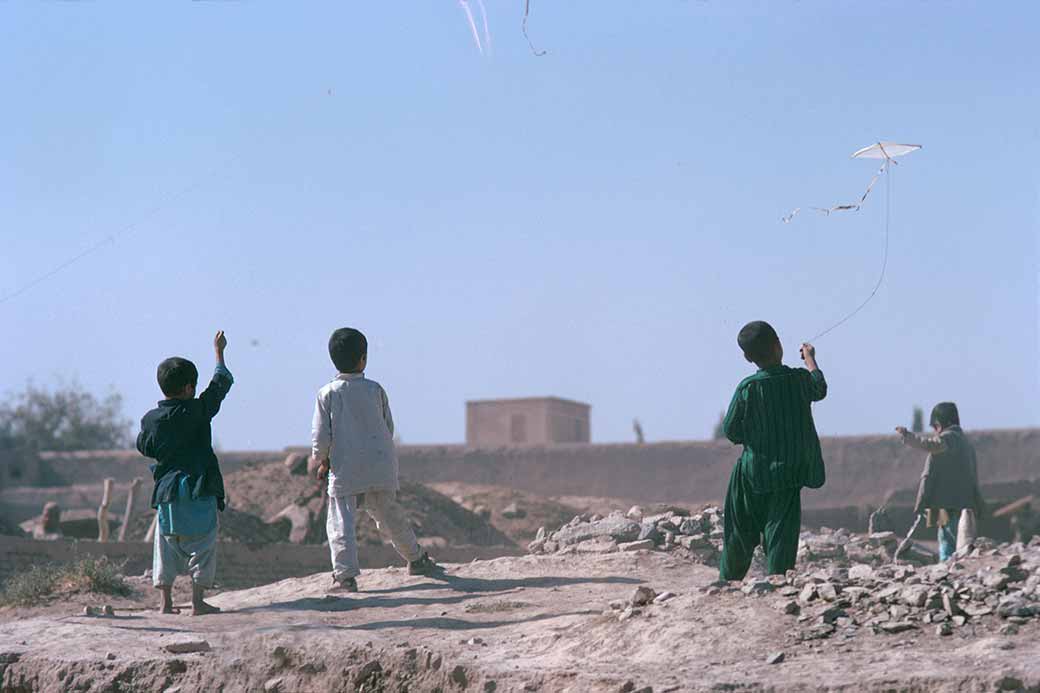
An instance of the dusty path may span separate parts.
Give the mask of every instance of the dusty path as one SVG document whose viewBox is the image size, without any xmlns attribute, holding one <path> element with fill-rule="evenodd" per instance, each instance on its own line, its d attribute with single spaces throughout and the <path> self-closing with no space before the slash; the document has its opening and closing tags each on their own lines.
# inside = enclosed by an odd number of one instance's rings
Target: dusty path
<svg viewBox="0 0 1040 693">
<path fill-rule="evenodd" d="M 748 597 L 736 590 L 706 593 L 717 572 L 662 553 L 635 552 L 600 555 L 528 556 L 453 566 L 442 581 L 410 577 L 401 569 L 372 570 L 360 578 L 361 593 L 339 598 L 327 596 L 328 575 L 317 575 L 215 596 L 212 601 L 227 613 L 207 618 L 119 612 L 114 619 L 36 614 L 0 623 L 1 691 L 399 691 L 620 691 L 817 690 L 984 691 L 1015 684 L 1040 690 L 1040 626 L 1035 620 L 1014 636 L 976 630 L 942 638 L 927 629 L 894 635 L 865 633 L 855 638 L 799 642 L 789 617 L 774 609 L 768 597 Z M 622 619 L 609 602 L 629 599 L 638 584 L 676 593 L 675 597 Z M 171 654 L 161 649 L 168 644 L 201 640 L 209 644 L 207 652 Z M 768 654 L 783 651 L 783 663 L 766 664 Z"/>
</svg>

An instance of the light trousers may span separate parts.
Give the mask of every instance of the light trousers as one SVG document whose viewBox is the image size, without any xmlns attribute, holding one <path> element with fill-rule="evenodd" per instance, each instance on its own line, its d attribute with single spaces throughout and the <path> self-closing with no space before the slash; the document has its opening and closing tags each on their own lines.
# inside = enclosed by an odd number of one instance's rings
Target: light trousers
<svg viewBox="0 0 1040 693">
<path fill-rule="evenodd" d="M 153 559 L 153 583 L 154 587 L 171 586 L 178 575 L 187 574 L 191 576 L 192 582 L 202 588 L 208 589 L 213 587 L 215 578 L 218 528 L 216 524 L 208 534 L 197 536 L 163 535 L 157 527 L 154 536 Z"/>
<path fill-rule="evenodd" d="M 413 530 L 403 510 L 397 501 L 395 491 L 376 491 L 354 496 L 329 497 L 326 527 L 333 570 L 333 577 L 337 582 L 360 575 L 355 522 L 356 513 L 360 510 L 371 516 L 380 532 L 389 539 L 397 552 L 408 562 L 420 559 L 422 553 Z"/>
</svg>

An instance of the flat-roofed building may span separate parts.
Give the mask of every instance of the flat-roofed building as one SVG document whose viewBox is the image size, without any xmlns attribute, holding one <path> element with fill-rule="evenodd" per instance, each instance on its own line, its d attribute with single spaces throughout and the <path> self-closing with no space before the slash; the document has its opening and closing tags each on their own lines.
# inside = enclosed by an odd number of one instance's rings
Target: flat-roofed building
<svg viewBox="0 0 1040 693">
<path fill-rule="evenodd" d="M 555 397 L 533 397 L 525 398 L 470 401 L 466 403 L 466 442 L 469 447 L 495 447 L 521 445 L 539 445 L 559 443 L 590 443 L 590 404 Z"/>
</svg>

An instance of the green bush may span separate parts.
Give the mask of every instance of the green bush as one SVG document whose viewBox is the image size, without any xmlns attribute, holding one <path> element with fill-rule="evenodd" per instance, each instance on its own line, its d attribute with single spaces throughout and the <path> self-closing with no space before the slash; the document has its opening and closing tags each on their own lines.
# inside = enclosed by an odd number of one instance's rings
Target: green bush
<svg viewBox="0 0 1040 693">
<path fill-rule="evenodd" d="M 128 596 L 132 591 L 120 571 L 122 567 L 113 563 L 106 558 L 87 557 L 73 563 L 33 566 L 28 570 L 11 576 L 0 590 L 0 605 L 36 606 L 51 596 L 87 593 L 121 596 Z"/>
</svg>

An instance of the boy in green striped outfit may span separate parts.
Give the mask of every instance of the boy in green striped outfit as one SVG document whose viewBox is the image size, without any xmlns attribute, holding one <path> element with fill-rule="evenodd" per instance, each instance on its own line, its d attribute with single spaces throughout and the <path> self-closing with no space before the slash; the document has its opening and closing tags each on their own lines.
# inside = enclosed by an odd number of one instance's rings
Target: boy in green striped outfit
<svg viewBox="0 0 1040 693">
<path fill-rule="evenodd" d="M 767 322 L 755 321 L 742 327 L 737 341 L 747 360 L 760 369 L 738 385 L 724 420 L 724 434 L 733 443 L 743 445 L 743 452 L 731 475 L 725 503 L 724 526 L 724 547 L 719 568 L 722 580 L 742 580 L 751 565 L 754 550 L 763 537 L 769 574 L 782 574 L 795 566 L 801 522 L 801 487 L 820 488 L 826 480 L 820 444 L 813 420 L 811 404 L 826 397 L 827 384 L 816 363 L 814 346 L 802 344 L 801 353 L 807 368 L 792 369 L 782 364 L 783 348 L 775 331 Z"/>
</svg>

